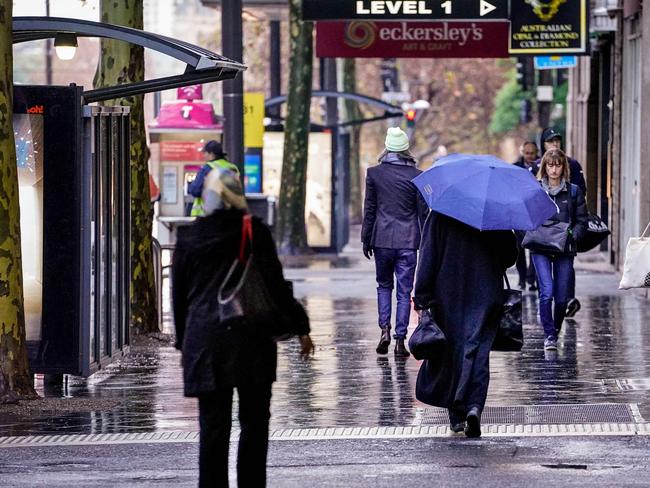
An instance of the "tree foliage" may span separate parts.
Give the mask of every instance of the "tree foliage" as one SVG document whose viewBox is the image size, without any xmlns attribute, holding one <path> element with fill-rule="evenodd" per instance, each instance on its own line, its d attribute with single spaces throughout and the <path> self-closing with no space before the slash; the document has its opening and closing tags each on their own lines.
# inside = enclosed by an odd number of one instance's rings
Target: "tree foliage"
<svg viewBox="0 0 650 488">
<path fill-rule="evenodd" d="M 131 324 L 135 333 L 158 332 L 152 252 L 152 216 L 149 189 L 149 178 L 148 167 L 149 151 L 146 140 L 143 99 L 142 94 L 110 101 L 105 104 L 116 104 L 130 107 L 131 133 L 131 291 Z M 144 80 L 144 51 L 142 47 L 114 40 L 102 39 L 100 58 L 94 84 L 96 88 L 123 84 Z M 104 22 L 143 30 L 143 0 L 103 0 L 101 7 L 101 18 Z"/>
<path fill-rule="evenodd" d="M 514 70 L 508 74 L 508 80 L 499 91 L 495 97 L 494 110 L 490 124 L 489 129 L 490 134 L 500 134 L 508 132 L 516 128 L 520 122 L 520 115 L 521 103 L 527 96 L 516 79 Z"/>
<path fill-rule="evenodd" d="M 13 124 L 12 28 L 12 0 L 0 0 L 0 403 L 14 402 L 21 398 L 36 398 L 28 362 L 25 325 L 21 249 L 21 241 L 18 179 Z"/>
</svg>

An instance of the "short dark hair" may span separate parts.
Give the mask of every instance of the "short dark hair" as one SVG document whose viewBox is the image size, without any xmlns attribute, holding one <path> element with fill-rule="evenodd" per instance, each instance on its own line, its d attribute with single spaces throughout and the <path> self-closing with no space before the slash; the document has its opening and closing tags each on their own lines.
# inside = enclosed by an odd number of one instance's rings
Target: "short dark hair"
<svg viewBox="0 0 650 488">
<path fill-rule="evenodd" d="M 203 146 L 202 152 L 208 152 L 215 155 L 217 158 L 221 158 L 225 156 L 222 145 L 219 141 L 214 140 L 210 140 Z"/>
</svg>

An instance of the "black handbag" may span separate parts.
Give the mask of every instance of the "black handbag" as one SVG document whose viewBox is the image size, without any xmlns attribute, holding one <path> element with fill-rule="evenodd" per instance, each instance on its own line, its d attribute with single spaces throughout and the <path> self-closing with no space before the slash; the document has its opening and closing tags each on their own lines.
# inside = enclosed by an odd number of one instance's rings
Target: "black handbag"
<svg viewBox="0 0 650 488">
<path fill-rule="evenodd" d="M 523 344 L 522 305 L 522 291 L 511 289 L 506 274 L 504 276 L 507 287 L 504 291 L 504 297 L 502 311 L 499 321 L 496 337 L 492 346 L 492 351 L 516 352 L 521 351 Z"/>
<path fill-rule="evenodd" d="M 577 252 L 586 252 L 598 246 L 611 233 L 607 226 L 598 215 L 589 213 L 588 218 L 588 223 L 586 231 L 584 235 L 577 243 Z"/>
<path fill-rule="evenodd" d="M 290 324 L 290 318 L 287 313 L 277 306 L 266 285 L 252 253 L 252 241 L 253 237 L 251 216 L 246 214 L 243 218 L 239 257 L 234 260 L 218 291 L 217 298 L 218 313 L 220 323 L 244 321 L 262 336 L 271 337 L 275 340 L 282 340 L 291 336 L 286 332 L 291 329 Z M 247 257 L 247 248 L 251 248 Z"/>
<path fill-rule="evenodd" d="M 410 350 L 414 357 L 419 360 L 429 359 L 433 359 L 440 355 L 444 349 L 446 341 L 444 334 L 435 322 L 429 310 L 423 310 L 420 317 L 418 325 L 412 334 L 408 342 Z"/>
<path fill-rule="evenodd" d="M 570 227 L 570 223 L 548 220 L 534 230 L 527 231 L 522 242 L 522 246 L 534 252 L 548 252 L 552 253 L 565 252 L 567 241 L 569 235 L 568 231 Z"/>
</svg>

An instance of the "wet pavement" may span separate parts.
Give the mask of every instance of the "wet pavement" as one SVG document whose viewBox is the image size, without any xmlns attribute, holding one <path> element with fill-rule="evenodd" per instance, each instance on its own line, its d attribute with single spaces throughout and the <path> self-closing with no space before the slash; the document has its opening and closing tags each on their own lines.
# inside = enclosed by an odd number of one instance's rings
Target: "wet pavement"
<svg viewBox="0 0 650 488">
<path fill-rule="evenodd" d="M 317 350 L 313 361 L 300 361 L 296 340 L 281 344 L 279 352 L 278 381 L 273 387 L 272 428 L 342 427 L 359 426 L 406 426 L 416 424 L 426 406 L 414 399 L 414 391 L 419 363 L 413 359 L 396 360 L 391 351 L 388 356 L 378 357 L 374 350 L 379 336 L 376 320 L 374 265 L 355 250 L 337 258 L 318 256 L 293 260 L 286 266 L 286 276 L 294 282 L 295 293 L 305 305 L 311 319 L 313 337 Z M 629 291 L 618 291 L 618 277 L 606 267 L 578 264 L 577 293 L 583 307 L 574 320 L 567 320 L 555 354 L 543 352 L 543 334 L 537 319 L 536 293 L 525 293 L 525 345 L 522 353 L 492 353 L 492 371 L 488 402 L 491 406 L 609 403 L 638 404 L 642 419 L 650 419 L 650 302 Z M 87 409 L 81 412 L 51 411 L 39 416 L 22 417 L 8 414 L 0 407 L 0 436 L 48 434 L 83 434 L 198 430 L 195 399 L 183 398 L 179 353 L 167 344 L 157 348 L 134 348 L 128 357 L 87 379 L 68 377 L 63 389 L 52 394 L 66 398 L 106 400 L 102 409 Z M 167 299 L 164 332 L 173 331 Z M 37 383 L 40 394 L 45 393 L 42 383 Z M 513 269 L 510 282 L 516 282 Z"/>
</svg>

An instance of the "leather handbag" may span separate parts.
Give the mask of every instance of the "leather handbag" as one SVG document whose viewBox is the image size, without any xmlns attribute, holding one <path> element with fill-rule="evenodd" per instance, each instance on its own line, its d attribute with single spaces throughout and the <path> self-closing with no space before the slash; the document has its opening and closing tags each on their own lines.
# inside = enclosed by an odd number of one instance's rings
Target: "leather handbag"
<svg viewBox="0 0 650 488">
<path fill-rule="evenodd" d="M 446 339 L 444 334 L 435 322 L 429 310 L 423 310 L 419 320 L 418 325 L 412 334 L 409 340 L 409 348 L 414 357 L 419 360 L 429 359 L 433 359 L 440 355 L 445 349 Z"/>
<path fill-rule="evenodd" d="M 504 273 L 504 277 L 507 287 L 504 291 L 504 297 L 501 315 L 499 320 L 496 337 L 492 347 L 492 351 L 516 352 L 521 351 L 523 344 L 522 301 L 522 291 L 511 289 L 506 275 Z"/>
<path fill-rule="evenodd" d="M 547 252 L 551 253 L 564 252 L 566 248 L 570 225 L 569 223 L 551 220 L 547 220 L 535 230 L 527 231 L 522 242 L 522 246 L 534 252 Z"/>
<path fill-rule="evenodd" d="M 611 233 L 607 226 L 598 215 L 589 213 L 588 218 L 588 223 L 586 231 L 584 235 L 577 243 L 577 252 L 586 252 L 596 247 L 606 238 L 611 234 Z"/>
<path fill-rule="evenodd" d="M 243 216 L 242 231 L 242 236 L 239 255 L 233 262 L 218 291 L 217 300 L 219 319 L 220 323 L 232 322 L 245 322 L 251 325 L 260 335 L 271 337 L 277 340 L 288 338 L 289 323 L 290 319 L 287 314 L 277 306 L 265 283 L 252 252 L 252 241 L 253 237 L 251 216 L 247 214 Z"/>
</svg>

